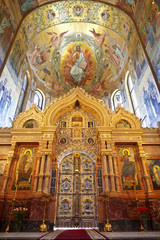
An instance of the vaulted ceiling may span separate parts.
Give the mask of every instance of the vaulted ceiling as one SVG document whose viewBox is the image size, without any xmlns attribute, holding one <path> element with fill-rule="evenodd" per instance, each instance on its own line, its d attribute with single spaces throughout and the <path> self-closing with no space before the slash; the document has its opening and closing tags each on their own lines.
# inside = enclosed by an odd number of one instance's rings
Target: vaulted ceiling
<svg viewBox="0 0 160 240">
<path fill-rule="evenodd" d="M 24 19 L 21 24 L 10 53 L 8 64 L 14 69 L 16 67 L 16 74 L 19 65 L 19 71 L 25 57 L 27 57 L 27 62 L 36 80 L 38 85 L 46 91 L 51 92 L 56 96 L 67 92 L 72 88 L 76 86 L 81 86 L 92 95 L 100 98 L 106 93 L 110 93 L 118 88 L 126 71 L 129 57 L 129 52 L 131 49 L 131 39 L 135 32 L 134 23 L 126 12 L 132 16 L 135 9 L 135 4 L 134 0 L 130 1 L 107 1 L 108 5 L 104 2 L 88 1 L 59 1 L 47 3 L 49 1 L 24 0 L 19 0 L 18 3 L 20 9 L 20 13 Z M 16 14 L 13 7 L 13 15 Z M 124 12 L 119 8 L 124 8 Z"/>
</svg>

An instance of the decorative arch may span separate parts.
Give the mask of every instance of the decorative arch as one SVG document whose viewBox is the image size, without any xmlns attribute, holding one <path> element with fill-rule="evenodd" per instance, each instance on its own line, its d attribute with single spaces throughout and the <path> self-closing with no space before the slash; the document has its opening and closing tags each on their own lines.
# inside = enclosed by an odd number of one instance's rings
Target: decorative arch
<svg viewBox="0 0 160 240">
<path fill-rule="evenodd" d="M 32 119 L 27 120 L 24 124 L 23 127 L 24 128 L 38 128 L 39 126 L 36 120 Z"/>
<path fill-rule="evenodd" d="M 15 32 L 14 33 L 14 40 L 10 42 L 10 46 L 6 54 L 6 56 L 4 60 L 3 64 L 0 69 L 0 77 L 3 71 L 5 66 L 8 59 L 8 57 L 15 42 L 15 40 L 18 34 L 24 23 L 31 14 L 42 7 L 46 6 L 46 5 L 55 3 L 55 2 L 54 0 L 48 2 L 47 0 L 41 3 L 33 4 L 33 6 L 23 15 L 21 20 L 17 26 L 18 26 Z M 135 25 L 132 15 L 129 14 L 125 9 L 125 7 L 123 10 L 123 7 L 117 5 L 113 2 L 114 3 L 107 2 L 103 2 L 104 4 L 115 8 L 116 9 L 120 10 L 122 13 L 126 15 L 129 21 L 132 21 L 132 24 Z M 96 3 L 98 1 L 96 0 L 91 0 Z M 60 2 L 60 0 L 58 0 L 57 2 Z"/>
<path fill-rule="evenodd" d="M 123 108 L 122 107 L 118 107 L 117 109 L 116 107 L 116 111 L 113 114 L 112 122 L 112 126 L 113 128 L 117 128 L 117 123 L 119 123 L 121 121 L 126 121 L 129 125 L 130 127 L 127 128 L 136 129 L 140 129 L 142 126 L 142 124 L 138 117 L 137 117 L 133 114 L 127 111 Z M 124 128 L 123 126 L 122 128 Z"/>
<path fill-rule="evenodd" d="M 24 112 L 19 114 L 15 119 L 12 124 L 13 128 L 17 129 L 22 128 L 23 128 L 25 123 L 30 120 L 33 120 L 37 122 L 38 127 L 42 126 L 42 114 L 38 109 L 34 103 L 31 108 L 28 108 L 30 109 Z"/>
<path fill-rule="evenodd" d="M 96 161 L 96 157 L 92 152 L 88 151 L 89 150 L 84 148 L 86 147 L 79 149 L 74 148 L 76 149 L 66 149 L 65 151 L 61 152 L 59 156 L 57 156 L 58 165 L 60 165 L 62 161 L 67 155 L 74 154 L 79 151 L 80 152 L 83 154 L 84 154 L 90 158 L 93 162 L 94 164 Z"/>
<path fill-rule="evenodd" d="M 111 113 L 107 106 L 104 105 L 104 103 L 87 94 L 86 94 L 84 90 L 77 87 L 77 88 L 73 89 L 67 94 L 52 102 L 45 108 L 43 112 L 39 111 L 35 104 L 28 110 L 18 115 L 13 122 L 13 128 L 23 128 L 25 123 L 29 120 L 35 120 L 39 127 L 44 126 L 50 127 L 55 125 L 58 118 L 66 113 L 71 110 L 75 108 L 75 102 L 78 100 L 80 104 L 80 108 L 85 111 L 94 116 L 97 121 L 99 126 L 107 127 L 112 126 L 113 128 L 117 128 L 116 125 L 119 121 L 127 121 L 131 128 L 137 129 L 141 128 L 142 124 L 138 117 L 121 107 L 116 108 L 115 112 Z"/>
<path fill-rule="evenodd" d="M 118 121 L 115 126 L 117 128 L 131 128 L 131 127 L 128 121 L 127 121 L 123 119 L 122 119 Z"/>
<path fill-rule="evenodd" d="M 52 103 L 49 104 L 44 112 L 44 126 L 51 126 L 55 125 L 58 118 L 74 108 L 75 106 L 76 101 L 78 100 L 81 109 L 89 113 L 95 117 L 101 126 L 109 126 L 109 125 L 111 118 L 111 113 L 108 109 L 104 104 L 88 94 L 82 89 L 77 87 L 77 88 L 71 90 L 69 93 L 58 99 L 55 99 L 54 104 Z"/>
</svg>

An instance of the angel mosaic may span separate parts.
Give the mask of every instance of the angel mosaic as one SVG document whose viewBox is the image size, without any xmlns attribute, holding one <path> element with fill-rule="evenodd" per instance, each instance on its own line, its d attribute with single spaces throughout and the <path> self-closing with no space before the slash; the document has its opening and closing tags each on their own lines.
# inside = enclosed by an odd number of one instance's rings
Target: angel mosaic
<svg viewBox="0 0 160 240">
<path fill-rule="evenodd" d="M 51 43 L 55 48 L 56 50 L 58 48 L 61 42 L 63 37 L 68 31 L 66 31 L 59 34 L 59 35 L 55 32 L 47 32 L 47 34 L 51 36 L 51 38 L 49 44 Z"/>
<path fill-rule="evenodd" d="M 83 15 L 84 9 L 81 5 L 77 5 L 73 7 L 73 12 L 74 16 L 78 16 L 79 17 Z"/>
</svg>

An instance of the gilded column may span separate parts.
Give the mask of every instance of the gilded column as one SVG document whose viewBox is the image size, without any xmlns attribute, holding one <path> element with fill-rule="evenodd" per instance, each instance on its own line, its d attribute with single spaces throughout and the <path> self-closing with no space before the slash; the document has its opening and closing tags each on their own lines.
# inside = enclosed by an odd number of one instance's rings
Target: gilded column
<svg viewBox="0 0 160 240">
<path fill-rule="evenodd" d="M 109 190 L 108 174 L 107 169 L 107 164 L 106 155 L 107 154 L 103 153 L 102 158 L 102 163 L 103 171 L 104 185 L 105 192 L 108 192 Z"/>
<path fill-rule="evenodd" d="M 114 175 L 113 168 L 112 155 L 110 154 L 108 155 L 109 165 L 109 171 L 111 182 L 111 191 L 115 191 L 115 182 L 114 178 L 115 176 Z"/>
<path fill-rule="evenodd" d="M 36 170 L 34 182 L 33 192 L 36 192 L 37 189 L 38 177 L 39 172 L 40 160 L 41 157 L 39 156 L 38 155 L 37 160 Z"/>
<path fill-rule="evenodd" d="M 41 167 L 39 175 L 38 190 L 39 193 L 40 191 L 41 193 L 42 189 L 43 180 L 44 172 L 45 158 L 45 153 L 42 154 Z"/>
<path fill-rule="evenodd" d="M 51 154 L 48 154 L 47 157 L 46 171 L 45 176 L 45 181 L 44 192 L 46 192 L 47 193 L 49 189 L 49 182 L 50 174 L 51 160 Z"/>
</svg>

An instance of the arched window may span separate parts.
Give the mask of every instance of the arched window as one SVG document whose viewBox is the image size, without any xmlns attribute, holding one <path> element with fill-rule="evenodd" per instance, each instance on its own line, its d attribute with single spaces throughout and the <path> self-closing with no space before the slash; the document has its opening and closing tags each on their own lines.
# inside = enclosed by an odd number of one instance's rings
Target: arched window
<svg viewBox="0 0 160 240">
<path fill-rule="evenodd" d="M 111 97 L 112 101 L 112 109 L 115 110 L 115 109 L 118 105 L 119 103 L 123 108 L 123 102 L 121 93 L 122 92 L 118 89 L 114 91 Z"/>
<path fill-rule="evenodd" d="M 130 73 L 128 76 L 127 83 L 129 93 L 133 109 L 134 113 L 137 117 L 141 118 L 141 116 L 138 103 L 137 100 L 134 87 Z"/>
<path fill-rule="evenodd" d="M 21 90 L 17 106 L 15 114 L 16 117 L 22 110 L 23 102 L 24 102 L 24 98 L 25 96 L 28 83 L 28 79 L 27 72 L 24 77 L 24 80 L 23 81 Z"/>
<path fill-rule="evenodd" d="M 34 98 L 34 102 L 39 109 L 42 110 L 44 107 L 44 99 L 45 99 L 44 95 L 42 91 L 38 89 L 36 89 L 35 92 Z"/>
</svg>

